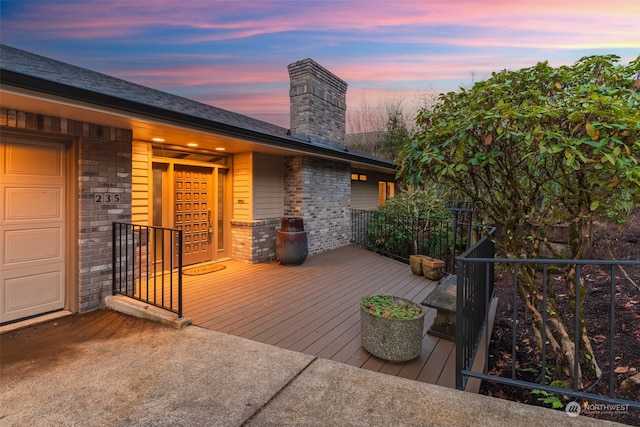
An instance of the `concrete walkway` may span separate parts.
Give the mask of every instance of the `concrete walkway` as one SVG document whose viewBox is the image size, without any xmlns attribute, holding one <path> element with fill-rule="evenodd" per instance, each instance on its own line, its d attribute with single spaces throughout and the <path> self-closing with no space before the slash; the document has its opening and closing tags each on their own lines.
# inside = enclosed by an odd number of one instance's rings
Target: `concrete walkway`
<svg viewBox="0 0 640 427">
<path fill-rule="evenodd" d="M 138 319 L 135 325 L 127 324 L 128 329 L 142 327 L 139 333 L 124 333 L 119 325 L 97 336 L 73 340 L 66 331 L 62 337 L 48 336 L 49 343 L 57 342 L 61 348 L 49 344 L 38 347 L 38 336 L 48 334 L 58 325 L 54 322 L 0 335 L 1 366 L 0 371 L 0 426 L 351 426 L 509 426 L 530 425 L 577 426 L 614 424 L 583 417 L 572 418 L 561 412 L 458 391 L 356 368 L 193 326 L 181 330 L 162 326 L 146 327 L 149 322 Z M 84 324 L 79 323 L 72 329 L 82 335 Z"/>
</svg>

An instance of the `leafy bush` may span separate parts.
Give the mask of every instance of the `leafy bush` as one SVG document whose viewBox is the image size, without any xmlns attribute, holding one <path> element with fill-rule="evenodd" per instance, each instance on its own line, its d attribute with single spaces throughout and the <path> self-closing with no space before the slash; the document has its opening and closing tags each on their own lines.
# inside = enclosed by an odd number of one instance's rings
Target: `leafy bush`
<svg viewBox="0 0 640 427">
<path fill-rule="evenodd" d="M 445 190 L 437 186 L 432 186 L 421 189 L 404 191 L 392 198 L 387 200 L 380 208 L 380 212 L 402 216 L 443 219 L 448 219 L 450 214 L 445 207 Z"/>
<path fill-rule="evenodd" d="M 397 258 L 408 259 L 410 255 L 419 253 L 439 258 L 453 249 L 453 240 L 451 224 L 451 213 L 445 208 L 444 191 L 436 187 L 431 188 L 404 192 L 389 200 L 372 217 L 368 222 L 367 233 L 368 240 L 376 251 L 390 254 Z"/>
<path fill-rule="evenodd" d="M 593 220 L 626 221 L 625 212 L 640 203 L 640 55 L 625 66 L 616 55 L 586 56 L 571 66 L 552 67 L 546 62 L 518 70 L 504 70 L 466 90 L 441 95 L 433 109 L 420 111 L 416 119 L 419 129 L 399 153 L 398 162 L 402 167 L 399 176 L 406 184 L 421 185 L 430 182 L 445 185 L 465 195 L 491 224 L 500 227 L 504 237 L 495 241 L 499 254 L 508 258 L 537 258 L 547 243 L 547 229 L 561 223 L 569 223 L 571 259 L 588 258 L 593 242 Z M 601 371 L 594 357 L 581 360 L 578 366 L 574 362 L 582 351 L 594 354 L 583 316 L 579 315 L 579 338 L 570 339 L 574 326 L 565 322 L 555 295 L 541 296 L 542 286 L 531 264 L 518 267 L 517 294 L 527 309 L 539 351 L 549 343 L 550 353 L 564 369 L 565 377 L 577 380 L 573 387 L 581 388 L 583 384 L 600 377 Z M 576 266 L 565 267 L 565 294 L 572 305 L 585 303 L 575 280 Z M 559 313 L 545 320 L 542 313 L 549 309 Z M 542 341 L 542 326 L 547 332 L 547 343 Z"/>
</svg>

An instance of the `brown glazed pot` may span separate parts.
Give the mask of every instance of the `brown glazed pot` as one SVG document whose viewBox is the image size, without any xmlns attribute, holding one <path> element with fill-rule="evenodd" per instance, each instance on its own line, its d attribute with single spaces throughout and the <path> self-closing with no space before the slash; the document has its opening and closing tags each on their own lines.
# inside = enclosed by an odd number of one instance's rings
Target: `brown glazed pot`
<svg viewBox="0 0 640 427">
<path fill-rule="evenodd" d="M 307 232 L 304 230 L 303 219 L 296 217 L 290 217 L 286 218 L 282 218 L 281 227 L 277 234 L 276 241 L 276 256 L 282 265 L 300 265 L 305 261 L 308 255 L 308 245 Z"/>
</svg>

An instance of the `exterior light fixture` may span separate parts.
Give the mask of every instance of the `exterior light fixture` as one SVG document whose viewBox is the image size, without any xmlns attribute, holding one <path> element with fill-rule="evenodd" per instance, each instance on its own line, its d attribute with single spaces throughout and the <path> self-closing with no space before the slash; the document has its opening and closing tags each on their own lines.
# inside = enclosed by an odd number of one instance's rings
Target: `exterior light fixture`
<svg viewBox="0 0 640 427">
<path fill-rule="evenodd" d="M 152 141 L 157 142 L 165 142 L 165 139 L 163 138 L 158 137 L 154 137 L 153 139 L 152 137 Z"/>
</svg>

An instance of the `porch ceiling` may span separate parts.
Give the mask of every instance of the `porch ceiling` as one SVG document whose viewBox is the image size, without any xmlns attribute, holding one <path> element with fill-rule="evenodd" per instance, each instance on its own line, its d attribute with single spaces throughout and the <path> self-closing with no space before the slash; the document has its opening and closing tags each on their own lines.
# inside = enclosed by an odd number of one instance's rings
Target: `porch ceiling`
<svg viewBox="0 0 640 427">
<path fill-rule="evenodd" d="M 295 150 L 287 150 L 236 138 L 215 134 L 187 126 L 178 126 L 177 124 L 117 110 L 54 96 L 17 88 L 9 88 L 5 85 L 0 93 L 3 108 L 16 109 L 33 113 L 58 117 L 67 117 L 100 125 L 132 129 L 134 139 L 151 142 L 154 137 L 163 138 L 167 144 L 185 146 L 190 142 L 197 142 L 200 149 L 213 150 L 219 147 L 225 148 L 225 152 L 234 153 L 252 151 L 258 151 L 275 154 L 295 154 Z"/>
<path fill-rule="evenodd" d="M 162 138 L 167 145 L 187 148 L 188 143 L 198 143 L 197 150 L 214 151 L 221 151 L 229 154 L 249 152 L 256 152 L 283 156 L 304 154 L 309 152 L 302 149 L 296 149 L 281 145 L 276 145 L 263 141 L 224 134 L 223 132 L 215 132 L 204 127 L 199 128 L 195 126 L 134 113 L 34 91 L 3 84 L 0 90 L 0 99 L 4 108 L 57 117 L 66 117 L 100 125 L 131 129 L 135 140 L 151 142 L 153 138 Z M 385 173 L 395 173 L 394 169 L 365 162 L 353 160 L 349 162 L 352 168 L 379 171 Z M 313 153 L 320 157 L 345 162 L 345 159 L 329 153 Z"/>
</svg>

